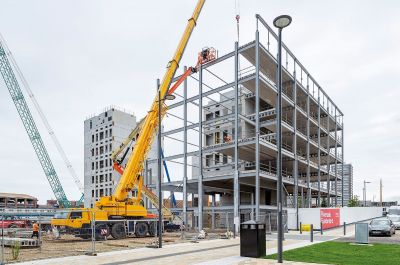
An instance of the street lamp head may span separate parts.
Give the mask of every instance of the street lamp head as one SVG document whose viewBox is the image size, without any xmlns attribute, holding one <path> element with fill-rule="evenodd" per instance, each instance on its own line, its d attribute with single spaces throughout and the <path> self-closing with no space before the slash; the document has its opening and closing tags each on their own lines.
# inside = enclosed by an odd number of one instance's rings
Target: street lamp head
<svg viewBox="0 0 400 265">
<path fill-rule="evenodd" d="M 174 100 L 176 98 L 175 95 L 171 94 L 167 94 L 164 99 L 165 100 Z"/>
<path fill-rule="evenodd" d="M 277 17 L 276 17 L 273 22 L 274 26 L 277 28 L 282 29 L 290 25 L 292 18 L 288 15 L 282 15 Z"/>
</svg>

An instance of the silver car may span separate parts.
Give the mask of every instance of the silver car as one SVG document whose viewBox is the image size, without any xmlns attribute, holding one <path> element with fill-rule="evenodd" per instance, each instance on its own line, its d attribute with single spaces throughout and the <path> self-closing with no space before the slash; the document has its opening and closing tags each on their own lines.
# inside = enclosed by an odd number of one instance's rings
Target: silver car
<svg viewBox="0 0 400 265">
<path fill-rule="evenodd" d="M 369 234 L 370 236 L 377 235 L 386 235 L 390 236 L 394 234 L 395 234 L 395 227 L 391 220 L 387 218 L 378 218 L 380 219 L 375 219 L 370 222 L 369 227 Z"/>
<path fill-rule="evenodd" d="M 387 217 L 391 220 L 395 227 L 395 229 L 400 229 L 400 215 L 388 215 Z"/>
</svg>

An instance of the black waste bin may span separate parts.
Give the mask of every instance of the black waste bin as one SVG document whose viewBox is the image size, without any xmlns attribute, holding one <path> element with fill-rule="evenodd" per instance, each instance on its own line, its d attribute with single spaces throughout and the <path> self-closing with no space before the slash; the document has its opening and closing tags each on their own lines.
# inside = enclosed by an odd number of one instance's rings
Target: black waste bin
<svg viewBox="0 0 400 265">
<path fill-rule="evenodd" d="M 253 221 L 248 221 L 241 224 L 240 229 L 240 255 L 246 257 L 251 257 L 258 258 L 266 255 L 266 231 L 265 224 Z"/>
</svg>

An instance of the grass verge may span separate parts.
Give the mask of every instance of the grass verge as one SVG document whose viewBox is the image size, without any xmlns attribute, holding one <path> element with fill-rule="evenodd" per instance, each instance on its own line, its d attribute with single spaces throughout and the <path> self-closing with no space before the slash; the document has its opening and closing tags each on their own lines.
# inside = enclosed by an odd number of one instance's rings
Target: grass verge
<svg viewBox="0 0 400 265">
<path fill-rule="evenodd" d="M 326 264 L 349 265 L 347 264 L 356 265 L 389 265 L 400 264 L 400 244 L 373 244 L 372 246 L 362 245 L 351 245 L 350 243 L 329 241 L 301 248 L 285 251 L 283 255 L 284 260 L 305 262 Z M 270 259 L 276 259 L 276 254 L 272 255 L 269 255 L 263 258 Z"/>
</svg>

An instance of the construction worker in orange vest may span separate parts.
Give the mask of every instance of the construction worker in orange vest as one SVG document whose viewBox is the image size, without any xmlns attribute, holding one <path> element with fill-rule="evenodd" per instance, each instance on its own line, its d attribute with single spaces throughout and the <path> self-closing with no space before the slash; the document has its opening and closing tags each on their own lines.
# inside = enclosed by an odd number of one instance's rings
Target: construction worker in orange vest
<svg viewBox="0 0 400 265">
<path fill-rule="evenodd" d="M 33 233 L 32 234 L 31 238 L 36 237 L 38 240 L 39 234 L 39 224 L 36 222 L 34 222 L 32 228 Z"/>
</svg>

